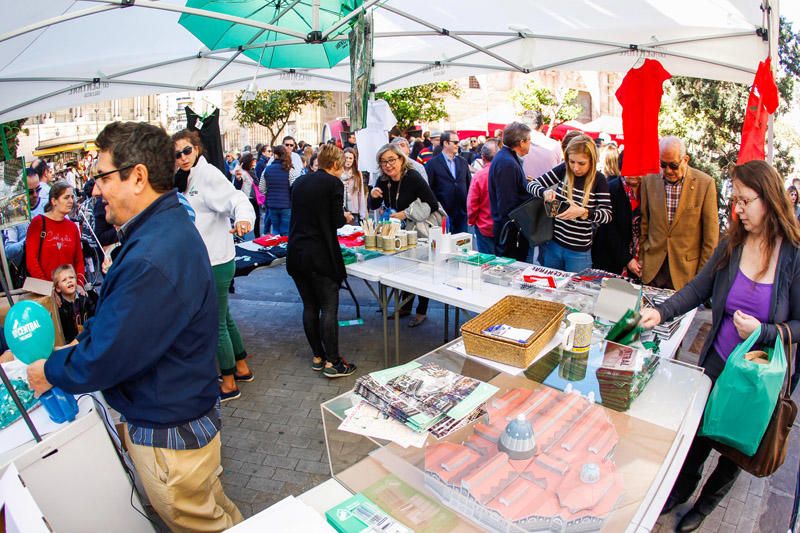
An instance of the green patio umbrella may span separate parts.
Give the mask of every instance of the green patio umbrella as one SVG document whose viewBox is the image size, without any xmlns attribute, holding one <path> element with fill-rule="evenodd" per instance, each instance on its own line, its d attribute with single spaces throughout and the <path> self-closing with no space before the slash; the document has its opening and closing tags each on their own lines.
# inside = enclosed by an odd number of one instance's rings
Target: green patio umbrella
<svg viewBox="0 0 800 533">
<path fill-rule="evenodd" d="M 363 0 L 187 0 L 185 6 L 243 18 L 274 26 L 275 30 L 267 30 L 237 23 L 190 14 L 182 14 L 178 22 L 211 50 L 246 47 L 242 53 L 267 68 L 330 68 L 349 56 L 349 45 L 347 40 L 331 40 L 350 31 L 349 23 L 341 26 L 323 42 L 322 34 L 363 3 Z M 293 43 L 281 45 L 282 40 Z M 270 45 L 265 47 L 257 46 L 263 44 Z"/>
</svg>

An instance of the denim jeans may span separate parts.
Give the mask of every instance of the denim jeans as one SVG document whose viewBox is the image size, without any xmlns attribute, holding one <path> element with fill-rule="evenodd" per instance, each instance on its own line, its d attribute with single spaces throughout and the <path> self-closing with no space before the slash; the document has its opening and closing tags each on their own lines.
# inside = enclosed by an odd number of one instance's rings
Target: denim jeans
<svg viewBox="0 0 800 533">
<path fill-rule="evenodd" d="M 560 245 L 553 240 L 547 242 L 544 254 L 544 267 L 551 268 L 573 272 L 579 272 L 592 266 L 591 250 L 581 251 L 574 251 Z"/>
<path fill-rule="evenodd" d="M 291 208 L 270 208 L 270 216 L 272 223 L 273 234 L 288 235 L 290 224 Z"/>
<path fill-rule="evenodd" d="M 478 252 L 488 254 L 495 254 L 495 246 L 494 237 L 487 237 L 481 234 L 479 230 L 476 227 L 474 230 L 474 235 L 476 243 L 476 248 Z"/>
</svg>

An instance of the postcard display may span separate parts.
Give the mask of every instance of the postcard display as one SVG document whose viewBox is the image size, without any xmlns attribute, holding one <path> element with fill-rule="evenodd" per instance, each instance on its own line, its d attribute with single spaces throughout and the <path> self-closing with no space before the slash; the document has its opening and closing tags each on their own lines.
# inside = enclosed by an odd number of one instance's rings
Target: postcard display
<svg viewBox="0 0 800 533">
<path fill-rule="evenodd" d="M 339 429 L 347 411 L 360 399 L 351 391 L 322 404 L 322 417 L 333 476 L 350 491 L 363 494 L 395 519 L 416 532 L 506 531 L 511 532 L 552 531 L 556 532 L 623 531 L 638 524 L 640 503 L 653 497 L 655 479 L 665 474 L 668 455 L 678 444 L 677 434 L 684 416 L 663 426 L 625 413 L 615 411 L 596 402 L 593 393 L 581 394 L 579 388 L 568 387 L 566 392 L 539 383 L 523 375 L 511 376 L 461 356 L 444 347 L 417 359 L 415 369 L 433 365 L 496 387 L 497 391 L 483 406 L 481 415 L 439 439 L 429 434 L 421 447 L 360 435 Z M 661 380 L 684 375 L 681 393 L 672 398 L 646 399 L 643 403 L 658 401 L 672 411 L 686 412 L 693 401 L 701 373 L 674 368 L 679 364 L 665 359 L 657 368 Z"/>
</svg>

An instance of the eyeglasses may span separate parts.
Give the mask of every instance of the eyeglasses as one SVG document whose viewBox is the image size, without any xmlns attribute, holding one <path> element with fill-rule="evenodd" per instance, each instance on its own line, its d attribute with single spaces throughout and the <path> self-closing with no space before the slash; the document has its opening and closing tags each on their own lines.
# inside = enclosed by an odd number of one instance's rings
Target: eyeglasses
<svg viewBox="0 0 800 533">
<path fill-rule="evenodd" d="M 293 143 L 284 143 L 284 147 L 290 148 L 294 148 L 296 145 Z"/>
<path fill-rule="evenodd" d="M 34 189 L 28 189 L 28 193 L 30 194 L 39 193 L 41 190 L 41 184 Z"/>
<path fill-rule="evenodd" d="M 681 163 L 679 162 L 670 162 L 660 161 L 660 167 L 663 169 L 669 167 L 671 170 L 676 171 L 680 168 Z"/>
<path fill-rule="evenodd" d="M 95 183 L 99 180 L 116 172 L 122 172 L 129 169 L 133 168 L 137 164 L 130 164 L 117 169 L 97 174 L 94 177 Z"/>
<path fill-rule="evenodd" d="M 194 148 L 190 145 L 182 149 L 183 150 L 177 151 L 175 152 L 175 156 L 176 160 L 181 158 L 183 156 L 187 156 L 191 154 Z"/>
<path fill-rule="evenodd" d="M 396 157 L 391 157 L 393 158 L 379 160 L 379 164 L 382 166 L 390 166 L 397 162 L 400 159 Z"/>
<path fill-rule="evenodd" d="M 446 140 L 443 142 L 447 142 L 449 143 L 458 145 L 457 144 L 461 141 L 457 140 Z"/>
<path fill-rule="evenodd" d="M 749 199 L 733 196 L 731 199 L 733 205 L 736 207 L 746 208 L 756 200 L 760 199 L 759 195 Z"/>
</svg>

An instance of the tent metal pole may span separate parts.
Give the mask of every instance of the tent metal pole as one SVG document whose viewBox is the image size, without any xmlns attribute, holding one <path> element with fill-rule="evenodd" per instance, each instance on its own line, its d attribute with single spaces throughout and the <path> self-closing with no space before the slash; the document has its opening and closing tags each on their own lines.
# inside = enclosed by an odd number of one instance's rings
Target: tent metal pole
<svg viewBox="0 0 800 533">
<path fill-rule="evenodd" d="M 386 80 L 379 84 L 376 84 L 379 86 L 386 85 L 398 80 L 424 71 L 430 68 L 430 65 L 426 65 L 425 67 L 413 70 Z M 457 55 L 439 62 L 441 66 L 448 66 L 453 61 L 480 53 L 476 50 L 472 50 L 458 55 Z M 510 38 L 488 46 L 485 48 L 493 48 L 505 45 L 518 40 L 522 38 L 517 35 L 516 37 Z"/>
<path fill-rule="evenodd" d="M 381 8 L 396 14 L 423 26 L 435 30 L 439 31 L 445 36 L 449 37 L 491 57 L 510 66 L 516 70 L 522 72 L 527 72 L 528 70 L 501 56 L 492 52 L 487 48 L 476 44 L 460 36 L 456 33 L 450 33 L 447 29 L 441 28 L 415 16 L 393 7 L 389 7 L 387 4 L 382 4 Z"/>
<path fill-rule="evenodd" d="M 273 31 L 277 33 L 287 35 L 305 40 L 306 35 L 295 31 L 290 30 L 284 27 L 267 24 L 241 17 L 223 14 L 203 9 L 191 8 L 183 6 L 166 4 L 155 0 L 136 0 L 135 3 L 128 5 L 124 4 L 124 0 L 86 0 L 84 1 L 98 2 L 115 5 L 119 8 L 128 8 L 130 7 L 152 9 L 174 12 L 230 22 L 235 24 L 239 24 L 259 29 Z"/>
<path fill-rule="evenodd" d="M 779 15 L 779 0 L 764 0 L 764 6 L 767 16 L 767 21 L 769 45 L 769 53 L 770 61 L 773 77 L 775 76 L 779 59 L 778 52 L 779 26 L 780 22 Z M 774 162 L 775 143 L 774 128 L 774 114 L 770 114 L 768 118 L 767 143 L 767 149 L 766 160 L 771 166 Z"/>
<path fill-rule="evenodd" d="M 0 43 L 34 31 L 79 18 L 105 12 L 111 10 L 118 9 L 118 6 L 101 6 L 73 12 L 41 21 L 24 27 L 17 30 L 0 35 Z"/>
<path fill-rule="evenodd" d="M 233 55 L 214 73 L 209 77 L 201 87 L 201 89 L 206 89 L 210 83 L 242 53 L 244 49 L 237 49 Z M 299 0 L 295 0 L 291 4 L 287 6 L 270 21 L 271 24 L 274 24 L 301 1 Z M 247 44 L 250 45 L 263 35 L 266 30 L 262 30 L 250 39 Z"/>
<path fill-rule="evenodd" d="M 340 28 L 346 24 L 360 13 L 368 9 L 377 3 L 383 0 L 369 0 L 352 11 L 347 15 L 339 20 L 332 26 L 323 32 L 322 37 L 327 40 L 330 35 L 334 33 Z"/>
</svg>

